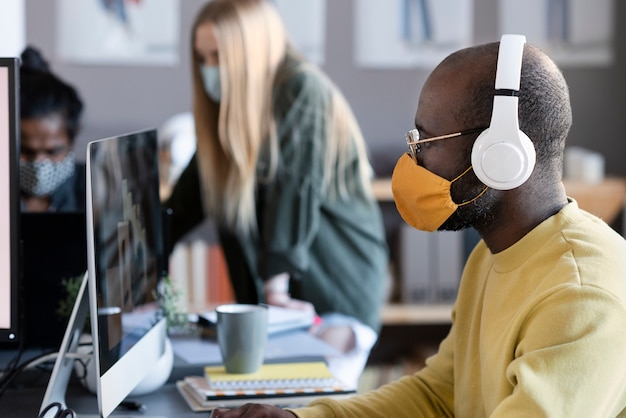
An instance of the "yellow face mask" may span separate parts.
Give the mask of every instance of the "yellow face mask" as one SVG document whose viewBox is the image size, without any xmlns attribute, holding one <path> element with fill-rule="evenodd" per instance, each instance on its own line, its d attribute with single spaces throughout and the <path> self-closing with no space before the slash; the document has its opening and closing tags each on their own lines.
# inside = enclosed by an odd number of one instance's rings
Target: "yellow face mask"
<svg viewBox="0 0 626 418">
<path fill-rule="evenodd" d="M 476 197 L 459 205 L 452 200 L 450 190 L 452 183 L 460 178 L 471 170 L 471 166 L 453 180 L 449 181 L 429 171 L 415 163 L 409 154 L 404 154 L 397 162 L 392 175 L 392 191 L 397 209 L 405 222 L 417 229 L 431 232 L 437 230 L 456 210 L 460 206 L 466 205 L 473 202 L 486 192 L 487 187 Z"/>
</svg>

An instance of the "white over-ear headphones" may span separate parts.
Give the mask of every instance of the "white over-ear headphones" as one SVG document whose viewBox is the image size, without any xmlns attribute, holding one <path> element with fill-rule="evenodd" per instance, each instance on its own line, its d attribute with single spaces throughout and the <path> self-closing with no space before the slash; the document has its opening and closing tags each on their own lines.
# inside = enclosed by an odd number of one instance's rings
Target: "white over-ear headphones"
<svg viewBox="0 0 626 418">
<path fill-rule="evenodd" d="M 485 185 L 498 190 L 508 190 L 516 188 L 525 182 L 530 176 L 534 168 L 536 159 L 534 145 L 525 133 L 519 130 L 518 111 L 518 96 L 519 92 L 523 49 L 527 39 L 522 35 L 503 35 L 500 42 L 495 85 L 495 91 L 492 115 L 489 128 L 482 132 L 476 140 L 473 146 L 471 158 L 473 169 L 476 175 Z"/>
</svg>

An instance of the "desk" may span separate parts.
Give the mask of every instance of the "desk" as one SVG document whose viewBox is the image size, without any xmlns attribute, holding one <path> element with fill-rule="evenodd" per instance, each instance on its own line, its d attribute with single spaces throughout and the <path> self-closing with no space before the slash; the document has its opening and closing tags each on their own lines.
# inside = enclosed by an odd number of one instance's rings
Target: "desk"
<svg viewBox="0 0 626 418">
<path fill-rule="evenodd" d="M 28 369 L 21 373 L 0 399 L 0 418 L 34 418 L 38 415 L 51 373 L 51 366 L 49 370 Z M 202 372 L 201 365 L 189 365 L 177 357 L 175 367 L 167 384 L 154 393 L 131 398 L 149 407 L 143 414 L 138 412 L 137 416 L 146 415 L 159 415 L 167 417 L 186 418 L 200 418 L 202 414 L 193 413 L 175 387 L 175 381 L 188 374 Z M 66 403 L 80 414 L 97 414 L 97 397 L 86 390 L 76 378 L 72 377 L 68 386 L 66 394 Z M 1 369 L 16 354 L 11 351 L 3 349 L 0 353 Z M 44 353 L 37 350 L 31 350 L 23 354 L 22 361 L 28 361 Z M 119 409 L 112 416 L 129 416 L 130 412 Z"/>
<path fill-rule="evenodd" d="M 133 398 L 148 407 L 144 413 L 135 413 L 131 416 L 153 415 L 174 418 L 191 418 L 208 417 L 208 413 L 199 414 L 192 411 L 178 392 L 174 383 L 168 383 L 155 393 Z M 45 390 L 45 386 L 24 388 L 19 390 L 9 390 L 0 401 L 0 418 L 36 418 L 38 413 Z M 68 388 L 66 400 L 68 404 L 80 414 L 97 414 L 97 398 L 77 383 L 72 383 Z M 131 412 L 117 409 L 111 416 L 123 416 L 127 418 Z"/>
<path fill-rule="evenodd" d="M 174 367 L 168 381 L 164 386 L 153 393 L 129 398 L 146 405 L 149 409 L 143 413 L 132 413 L 132 416 L 157 416 L 185 418 L 208 416 L 207 414 L 193 412 L 177 390 L 175 382 L 189 375 L 203 375 L 203 369 L 206 364 L 215 364 L 214 359 L 220 359 L 216 341 L 199 339 L 195 334 L 171 337 L 175 355 Z M 36 418 L 43 399 L 51 372 L 51 367 L 49 371 L 30 369 L 20 374 L 17 381 L 0 399 L 0 418 Z M 280 361 L 318 360 L 324 356 L 330 361 L 340 354 L 337 350 L 312 336 L 304 331 L 300 330 L 287 333 L 281 333 L 271 337 L 266 349 L 265 360 L 269 362 Z M 79 381 L 73 376 L 67 389 L 66 396 L 67 405 L 80 414 L 97 414 L 97 398 L 81 385 Z M 1 370 L 16 353 L 5 351 L 0 353 Z M 38 352 L 24 355 L 22 361 L 32 360 L 42 353 Z M 112 416 L 129 416 L 130 412 L 119 409 Z M 300 342 L 303 347 L 294 347 L 294 339 Z"/>
</svg>

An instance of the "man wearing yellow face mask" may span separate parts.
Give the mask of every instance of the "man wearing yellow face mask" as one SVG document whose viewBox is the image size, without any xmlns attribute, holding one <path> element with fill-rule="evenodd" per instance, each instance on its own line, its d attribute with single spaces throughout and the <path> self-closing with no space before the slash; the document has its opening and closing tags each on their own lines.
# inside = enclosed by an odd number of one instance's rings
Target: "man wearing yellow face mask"
<svg viewBox="0 0 626 418">
<path fill-rule="evenodd" d="M 378 389 L 342 401 L 318 400 L 301 409 L 285 410 L 252 404 L 232 411 L 216 410 L 212 417 L 412 417 L 626 417 L 626 362 L 622 361 L 626 348 L 626 241 L 600 219 L 584 211 L 566 193 L 562 183 L 563 149 L 572 120 L 568 87 L 560 70 L 544 52 L 515 38 L 503 37 L 502 42 L 480 45 L 453 53 L 434 69 L 422 89 L 415 118 L 415 130 L 406 135 L 410 151 L 399 159 L 391 182 L 398 210 L 408 223 L 422 230 L 460 230 L 473 226 L 483 238 L 469 255 L 453 310 L 451 331 L 422 370 Z"/>
</svg>

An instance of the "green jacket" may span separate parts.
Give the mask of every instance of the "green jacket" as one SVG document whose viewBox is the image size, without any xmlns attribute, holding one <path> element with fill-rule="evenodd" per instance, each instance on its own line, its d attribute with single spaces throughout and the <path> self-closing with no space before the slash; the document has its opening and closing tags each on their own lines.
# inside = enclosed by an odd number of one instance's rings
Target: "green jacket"
<svg viewBox="0 0 626 418">
<path fill-rule="evenodd" d="M 291 274 L 290 291 L 292 297 L 312 302 L 318 314 L 336 312 L 352 316 L 378 331 L 380 326 L 380 312 L 383 302 L 383 286 L 388 266 L 388 252 L 380 208 L 372 197 L 352 196 L 347 200 L 323 196 L 320 189 L 323 167 L 323 148 L 325 144 L 325 118 L 330 96 L 327 79 L 309 71 L 298 71 L 275 89 L 275 114 L 277 115 L 281 157 L 277 174 L 271 182 L 258 183 L 256 204 L 259 234 L 253 237 L 245 237 L 223 225 L 218 225 L 219 235 L 236 297 L 239 302 L 256 303 L 264 301 L 263 288 L 264 279 L 283 272 Z M 172 236 L 174 243 L 204 219 L 197 165 L 195 155 L 177 183 L 165 206 L 173 209 L 172 224 Z M 256 170 L 262 177 L 265 157 L 262 152 Z M 355 152 L 353 162 L 345 170 L 357 170 Z"/>
</svg>

